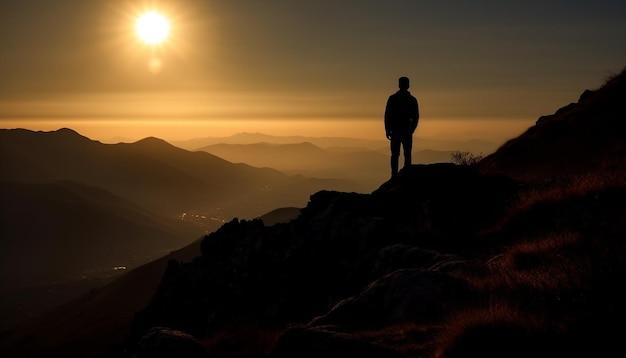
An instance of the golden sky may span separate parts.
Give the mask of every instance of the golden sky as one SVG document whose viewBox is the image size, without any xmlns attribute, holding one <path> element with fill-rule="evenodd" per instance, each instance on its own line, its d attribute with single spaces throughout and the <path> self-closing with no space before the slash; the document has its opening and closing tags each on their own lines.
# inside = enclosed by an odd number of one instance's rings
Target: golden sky
<svg viewBox="0 0 626 358">
<path fill-rule="evenodd" d="M 265 132 L 269 134 L 355 136 L 385 139 L 381 123 L 386 98 L 397 89 L 398 76 L 411 77 L 411 92 L 419 99 L 422 118 L 417 135 L 443 135 L 460 136 L 470 131 L 510 136 L 533 124 L 538 117 L 576 100 L 583 89 L 599 87 L 608 75 L 619 72 L 626 64 L 626 3 L 617 1 L 509 1 L 321 0 L 175 0 L 167 1 L 119 0 L 1 0 L 0 11 L 0 127 L 49 130 L 67 126 L 95 139 L 106 140 L 115 137 L 138 139 L 148 136 L 175 139 L 233 134 L 239 132 Z M 164 44 L 154 46 L 140 42 L 134 25 L 143 11 L 157 10 L 170 20 L 170 34 Z"/>
</svg>

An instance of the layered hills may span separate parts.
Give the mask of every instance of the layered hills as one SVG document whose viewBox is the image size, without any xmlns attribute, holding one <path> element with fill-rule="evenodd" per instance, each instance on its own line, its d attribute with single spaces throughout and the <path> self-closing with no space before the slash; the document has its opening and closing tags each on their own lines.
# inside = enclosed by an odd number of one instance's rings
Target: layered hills
<svg viewBox="0 0 626 358">
<path fill-rule="evenodd" d="M 0 131 L 0 198 L 3 204 L 0 210 L 0 257 L 2 264 L 0 287 L 3 297 L 0 313 L 0 329 L 4 329 L 19 321 L 18 312 L 32 313 L 53 306 L 119 275 L 121 270 L 132 269 L 188 245 L 235 216 L 256 217 L 278 207 L 304 205 L 311 193 L 323 189 L 354 190 L 354 184 L 346 180 L 288 175 L 273 169 L 232 163 L 208 153 L 187 151 L 156 138 L 146 138 L 134 143 L 105 144 L 89 139 L 70 129 L 42 132 L 20 129 L 4 130 Z"/>
<path fill-rule="evenodd" d="M 37 132 L 17 129 L 0 131 L 1 192 L 3 202 L 2 217 L 4 268 L 19 267 L 5 271 L 7 280 L 16 277 L 15 270 L 43 271 L 50 276 L 76 260 L 99 266 L 116 262 L 120 265 L 129 265 L 132 257 L 152 255 L 156 252 L 180 248 L 219 226 L 236 215 L 243 217 L 255 217 L 278 207 L 304 205 L 310 194 L 321 189 L 354 189 L 349 181 L 337 179 L 319 179 L 287 175 L 271 168 L 257 168 L 244 164 L 234 164 L 208 153 L 183 150 L 159 139 L 149 138 L 134 143 L 106 144 L 91 140 L 69 129 L 47 132 Z"/>
<path fill-rule="evenodd" d="M 323 177 L 347 179 L 357 184 L 355 191 L 368 193 L 374 190 L 389 177 L 389 142 L 385 138 L 378 140 L 334 137 L 275 136 L 258 133 L 240 133 L 227 137 L 209 137 L 173 142 L 175 145 L 192 150 L 204 151 L 235 163 L 244 163 L 259 167 L 269 167 L 285 173 L 310 177 Z M 428 164 L 452 161 L 452 156 L 454 152 L 491 153 L 497 148 L 496 144 L 479 140 L 460 140 L 425 138 L 417 136 L 413 148 L 413 162 L 419 164 Z"/>
<path fill-rule="evenodd" d="M 370 192 L 374 190 L 389 177 L 389 151 L 388 144 L 378 150 L 358 147 L 333 147 L 323 148 L 308 141 L 297 143 L 286 143 L 280 144 L 268 142 L 241 144 L 218 143 L 200 147 L 198 150 L 207 152 L 235 163 L 244 163 L 259 167 L 270 167 L 285 173 L 310 177 L 343 178 L 359 184 L 360 192 Z M 425 164 L 450 161 L 454 150 L 420 150 L 415 152 L 413 158 L 416 163 Z M 269 138 L 278 141 L 276 137 Z"/>
<path fill-rule="evenodd" d="M 384 154 L 380 152 L 371 150 L 361 150 L 346 152 L 333 151 L 324 149 L 309 142 L 286 144 L 277 144 L 262 142 L 250 144 L 228 144 L 224 143 L 205 146 L 198 149 L 215 155 L 233 162 L 242 162 L 258 167 L 267 167 L 274 168 L 286 173 L 303 175 L 311 177 L 327 177 L 344 178 L 361 183 L 368 192 L 372 190 L 389 176 L 387 168 L 389 164 L 388 148 Z"/>
<path fill-rule="evenodd" d="M 281 205 L 304 205 L 310 192 L 324 188 L 343 190 L 354 189 L 349 181 L 336 179 L 318 179 L 290 176 L 270 168 L 257 168 L 244 164 L 236 164 L 207 153 L 184 150 L 157 138 L 146 138 L 134 143 L 104 144 L 87 138 L 69 129 L 63 129 L 51 132 L 38 132 L 17 129 L 0 131 L 0 158 L 3 164 L 0 179 L 7 181 L 30 182 L 44 182 L 54 180 L 67 180 L 103 188 L 148 210 L 159 214 L 172 215 L 197 211 L 220 217 L 219 209 L 233 209 L 221 216 L 229 219 L 234 211 L 239 215 L 254 217 Z"/>
<path fill-rule="evenodd" d="M 311 195 L 306 205 L 277 220 L 234 218 L 194 244 L 195 257 L 170 257 L 159 262 L 165 270 L 149 303 L 136 313 L 123 340 L 94 339 L 94 335 L 63 336 L 57 329 L 61 323 L 53 319 L 41 320 L 3 340 L 6 354 L 83 356 L 97 353 L 103 357 L 349 357 L 491 357 L 620 356 L 626 353 L 621 342 L 621 323 L 626 319 L 624 281 L 626 277 L 626 198 L 624 108 L 626 70 L 595 91 L 586 91 L 579 101 L 540 119 L 536 125 L 473 166 L 444 163 L 410 166 L 369 194 L 323 189 Z M 96 293 L 58 312 L 55 317 L 85 317 L 77 313 L 105 297 Z M 98 324 L 76 319 L 62 320 L 63 327 L 93 327 Z M 113 284 L 101 291 L 113 294 Z M 47 332 L 55 332 L 54 339 L 47 340 Z"/>
</svg>

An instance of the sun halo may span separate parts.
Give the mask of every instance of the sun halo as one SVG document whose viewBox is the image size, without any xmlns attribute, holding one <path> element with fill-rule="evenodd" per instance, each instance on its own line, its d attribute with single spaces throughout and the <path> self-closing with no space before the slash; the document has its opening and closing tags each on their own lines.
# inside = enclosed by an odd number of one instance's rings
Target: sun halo
<svg viewBox="0 0 626 358">
<path fill-rule="evenodd" d="M 137 19 L 135 25 L 136 33 L 141 41 L 149 45 L 158 45 L 164 42 L 169 37 L 170 31 L 170 21 L 163 15 L 156 11 L 149 11 L 140 15 Z"/>
</svg>

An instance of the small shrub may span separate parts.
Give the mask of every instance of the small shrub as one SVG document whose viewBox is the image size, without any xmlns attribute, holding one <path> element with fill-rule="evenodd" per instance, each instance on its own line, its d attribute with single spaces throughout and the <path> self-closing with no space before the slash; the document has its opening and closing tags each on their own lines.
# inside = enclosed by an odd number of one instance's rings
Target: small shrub
<svg viewBox="0 0 626 358">
<path fill-rule="evenodd" d="M 451 154 L 451 162 L 458 165 L 474 165 L 481 161 L 484 157 L 483 153 L 477 154 L 467 151 L 456 151 Z"/>
</svg>

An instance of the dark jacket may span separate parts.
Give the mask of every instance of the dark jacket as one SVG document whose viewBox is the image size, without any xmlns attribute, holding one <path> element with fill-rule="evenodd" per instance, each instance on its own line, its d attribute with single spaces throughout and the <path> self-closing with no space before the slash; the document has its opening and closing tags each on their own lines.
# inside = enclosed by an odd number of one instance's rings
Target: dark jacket
<svg viewBox="0 0 626 358">
<path fill-rule="evenodd" d="M 418 125 L 419 117 L 419 108 L 417 99 L 407 90 L 399 90 L 388 98 L 384 116 L 385 128 L 387 134 L 402 134 L 413 133 Z"/>
</svg>

